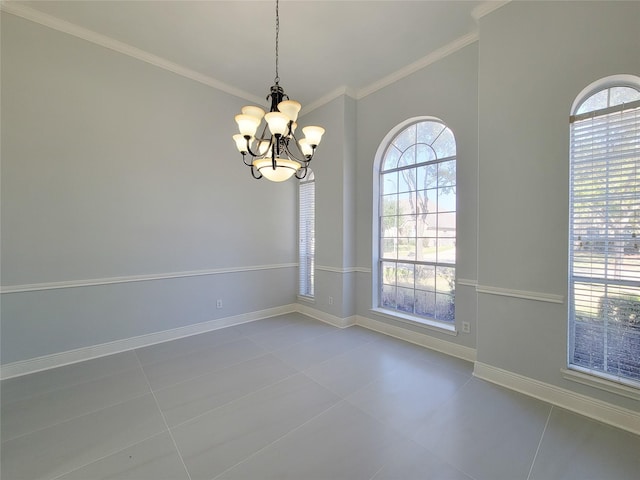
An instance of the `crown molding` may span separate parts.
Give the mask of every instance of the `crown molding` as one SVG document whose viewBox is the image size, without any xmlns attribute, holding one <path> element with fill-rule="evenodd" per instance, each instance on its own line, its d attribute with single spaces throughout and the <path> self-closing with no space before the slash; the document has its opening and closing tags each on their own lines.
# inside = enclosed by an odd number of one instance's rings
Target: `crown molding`
<svg viewBox="0 0 640 480">
<path fill-rule="evenodd" d="M 509 3 L 512 0 L 500 0 L 498 1 L 488 1 L 481 4 L 476 7 L 472 10 L 472 16 L 476 22 L 481 18 L 496 10 Z"/>
<path fill-rule="evenodd" d="M 304 107 L 301 111 L 301 115 L 307 114 L 316 109 L 331 102 L 331 101 L 342 96 L 347 96 L 357 100 L 357 92 L 350 87 L 346 86 L 342 86 L 337 88 Z"/>
<path fill-rule="evenodd" d="M 358 90 L 356 98 L 359 100 L 410 75 L 440 60 L 479 40 L 478 32 L 474 31 L 457 39 L 425 56 L 417 61 L 379 80 L 368 86 Z"/>
<path fill-rule="evenodd" d="M 192 80 L 219 90 L 229 94 L 252 102 L 261 103 L 262 98 L 227 84 L 201 73 L 140 49 L 72 23 L 44 13 L 30 7 L 9 1 L 2 0 L 0 7 L 2 11 L 25 19 L 112 50 L 134 58 Z"/>
<path fill-rule="evenodd" d="M 214 78 L 109 37 L 21 4 L 7 0 L 0 0 L 0 10 L 6 12 L 112 50 L 142 61 L 234 96 L 259 104 L 263 103 L 263 98 L 222 82 Z M 416 72 L 448 56 L 469 45 L 478 41 L 480 35 L 475 31 L 467 34 L 432 52 L 424 57 L 369 85 L 359 89 L 346 86 L 339 87 L 307 105 L 302 111 L 300 115 L 307 114 L 341 96 L 348 96 L 354 99 L 359 100 Z M 487 1 L 474 9 L 472 15 L 476 20 L 510 2 L 512 0 Z"/>
</svg>

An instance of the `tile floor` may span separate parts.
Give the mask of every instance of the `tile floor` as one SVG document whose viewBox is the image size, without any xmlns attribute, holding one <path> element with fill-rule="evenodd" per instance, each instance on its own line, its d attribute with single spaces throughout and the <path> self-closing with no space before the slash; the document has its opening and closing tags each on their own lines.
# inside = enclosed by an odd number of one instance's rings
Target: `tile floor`
<svg viewBox="0 0 640 480">
<path fill-rule="evenodd" d="M 208 480 L 212 479 L 381 480 L 386 479 L 547 480 L 572 479 L 612 480 L 640 478 L 640 437 L 618 430 L 472 377 L 472 364 L 357 327 L 340 330 L 299 314 L 288 314 L 9 380 L 2 382 L 1 471 L 3 480 L 48 479 Z"/>
</svg>

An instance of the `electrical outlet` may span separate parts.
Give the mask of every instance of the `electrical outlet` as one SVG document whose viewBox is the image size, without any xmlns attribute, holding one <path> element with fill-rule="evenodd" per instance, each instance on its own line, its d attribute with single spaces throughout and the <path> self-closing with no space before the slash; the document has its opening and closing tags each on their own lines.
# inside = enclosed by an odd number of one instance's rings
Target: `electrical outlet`
<svg viewBox="0 0 640 480">
<path fill-rule="evenodd" d="M 465 333 L 470 333 L 470 323 L 468 322 L 464 322 L 463 320 L 462 325 L 462 332 Z"/>
<path fill-rule="evenodd" d="M 216 304 L 216 308 L 220 309 L 221 307 L 222 309 L 222 299 L 217 299 Z"/>
<path fill-rule="evenodd" d="M 328 300 L 329 305 L 333 305 L 334 304 L 334 300 L 332 296 L 330 296 L 329 295 Z"/>
</svg>

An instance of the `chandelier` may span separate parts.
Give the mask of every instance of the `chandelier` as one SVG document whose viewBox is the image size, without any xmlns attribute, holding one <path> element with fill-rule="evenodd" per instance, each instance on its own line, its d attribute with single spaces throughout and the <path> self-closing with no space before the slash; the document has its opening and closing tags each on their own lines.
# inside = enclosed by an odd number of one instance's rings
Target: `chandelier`
<svg viewBox="0 0 640 480">
<path fill-rule="evenodd" d="M 325 130 L 318 126 L 309 126 L 302 128 L 304 138 L 299 139 L 295 136 L 298 115 L 302 104 L 289 98 L 279 84 L 278 66 L 279 28 L 279 0 L 276 0 L 275 78 L 266 99 L 272 102 L 268 113 L 258 106 L 246 106 L 241 109 L 241 114 L 234 116 L 240 132 L 233 136 L 237 149 L 242 155 L 243 164 L 251 168 L 252 177 L 259 180 L 263 177 L 275 182 L 282 182 L 294 176 L 299 179 L 304 178 L 317 147 Z M 265 121 L 260 134 L 256 135 L 264 117 Z"/>
</svg>

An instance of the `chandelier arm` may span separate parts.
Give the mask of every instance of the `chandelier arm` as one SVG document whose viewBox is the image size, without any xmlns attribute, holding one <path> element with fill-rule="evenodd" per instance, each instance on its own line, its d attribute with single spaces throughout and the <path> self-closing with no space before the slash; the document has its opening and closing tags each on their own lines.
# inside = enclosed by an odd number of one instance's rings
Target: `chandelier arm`
<svg viewBox="0 0 640 480">
<path fill-rule="evenodd" d="M 255 168 L 252 163 L 251 166 L 251 173 L 253 177 L 253 178 L 258 180 L 262 178 L 263 176 L 258 170 L 258 175 L 257 177 L 255 172 L 256 172 Z"/>
<path fill-rule="evenodd" d="M 251 163 L 247 163 L 246 158 L 246 153 L 242 153 L 242 160 L 244 164 L 244 165 L 252 167 L 253 164 Z"/>
<path fill-rule="evenodd" d="M 246 138 L 246 135 L 245 137 L 247 144 L 247 152 L 254 158 L 263 156 L 264 155 L 259 153 L 255 153 L 251 150 L 250 143 L 250 138 Z M 259 141 L 264 140 L 262 139 L 256 139 Z M 271 145 L 271 142 L 269 146 L 268 149 Z M 244 154 L 243 157 L 244 159 Z M 259 147 L 259 143 L 258 144 Z"/>
<path fill-rule="evenodd" d="M 307 166 L 304 166 L 294 173 L 295 178 L 296 178 L 300 180 L 304 179 L 306 177 L 308 168 Z M 304 172 L 300 175 L 299 176 L 299 172 Z"/>
<path fill-rule="evenodd" d="M 303 164 L 308 165 L 313 158 L 313 154 L 309 156 L 303 155 L 301 160 L 298 156 L 293 153 L 289 147 L 289 142 L 285 142 L 284 145 L 286 153 L 292 158 L 296 161 Z M 302 149 L 301 149 L 298 141 L 293 133 L 291 133 L 291 137 L 294 141 L 299 152 L 302 153 Z M 315 154 L 315 148 L 314 151 Z"/>
</svg>

